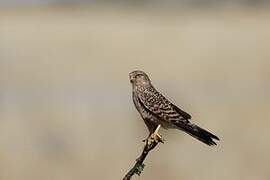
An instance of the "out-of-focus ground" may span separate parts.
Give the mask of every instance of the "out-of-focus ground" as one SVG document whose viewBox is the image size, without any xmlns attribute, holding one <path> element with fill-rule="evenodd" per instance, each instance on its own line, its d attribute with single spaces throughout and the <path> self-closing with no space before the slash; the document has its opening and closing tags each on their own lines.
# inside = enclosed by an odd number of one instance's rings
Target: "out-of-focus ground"
<svg viewBox="0 0 270 180">
<path fill-rule="evenodd" d="M 270 13 L 269 9 L 234 8 L 194 10 L 190 9 L 169 10 L 128 7 L 87 7 L 62 7 L 4 9 L 0 10 L 0 180 L 29 180 L 120 179 L 128 171 L 143 148 L 142 140 L 148 133 L 143 122 L 133 106 L 128 75 L 131 70 L 142 69 L 148 73 L 157 89 L 174 102 L 193 116 L 193 121 L 219 136 L 222 140 L 217 147 L 209 147 L 177 130 L 162 131 L 166 142 L 155 149 L 146 160 L 146 167 L 139 179 L 234 180 L 269 179 L 270 145 L 269 140 L 270 108 Z"/>
</svg>

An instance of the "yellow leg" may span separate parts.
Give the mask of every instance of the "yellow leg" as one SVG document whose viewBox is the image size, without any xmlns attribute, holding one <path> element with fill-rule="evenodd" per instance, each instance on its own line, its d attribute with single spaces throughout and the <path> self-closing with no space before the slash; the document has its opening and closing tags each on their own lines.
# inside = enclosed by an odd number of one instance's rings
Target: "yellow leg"
<svg viewBox="0 0 270 180">
<path fill-rule="evenodd" d="M 155 140 L 153 141 L 164 143 L 164 139 L 162 137 L 159 133 L 159 128 L 160 130 L 161 125 L 158 125 L 158 126 L 154 132 L 154 133 L 151 134 L 150 139 Z"/>
</svg>

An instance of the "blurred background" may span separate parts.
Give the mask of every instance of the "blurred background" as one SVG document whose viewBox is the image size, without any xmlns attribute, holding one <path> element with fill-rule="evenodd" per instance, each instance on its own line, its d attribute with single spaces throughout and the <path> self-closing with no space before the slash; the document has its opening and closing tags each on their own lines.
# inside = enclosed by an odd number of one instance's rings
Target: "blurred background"
<svg viewBox="0 0 270 180">
<path fill-rule="evenodd" d="M 156 88 L 173 102 L 193 116 L 193 121 L 221 137 L 218 147 L 209 147 L 179 131 L 171 130 L 161 132 L 166 142 L 160 145 L 147 157 L 145 169 L 140 177 L 134 179 L 236 180 L 269 180 L 270 145 L 269 141 L 270 91 L 270 8 L 268 0 L 178 0 L 163 1 L 143 0 L 115 1 L 35 0 L 0 0 L 0 180 L 33 180 L 116 179 L 120 179 L 133 165 L 143 148 L 142 140 L 148 135 L 148 131 L 133 105 L 128 73 L 139 68 L 147 72 Z"/>
</svg>

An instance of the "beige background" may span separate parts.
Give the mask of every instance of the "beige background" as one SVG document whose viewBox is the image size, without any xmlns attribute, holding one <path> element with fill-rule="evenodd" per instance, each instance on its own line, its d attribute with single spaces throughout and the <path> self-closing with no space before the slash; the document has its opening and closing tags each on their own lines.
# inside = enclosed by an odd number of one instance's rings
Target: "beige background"
<svg viewBox="0 0 270 180">
<path fill-rule="evenodd" d="M 157 89 L 182 108 L 192 114 L 194 122 L 210 130 L 222 139 L 217 147 L 209 147 L 176 130 L 162 131 L 166 142 L 155 149 L 146 160 L 146 167 L 141 177 L 133 177 L 139 179 L 232 180 L 268 180 L 270 176 L 269 168 L 270 154 L 269 110 L 270 102 L 270 13 L 269 9 L 239 8 L 207 9 L 175 9 L 123 7 L 110 7 L 70 6 L 72 7 L 18 8 L 1 9 L 0 15 L 0 180 L 33 180 L 120 179 L 133 164 L 143 147 L 142 139 L 146 137 L 148 132 L 133 105 L 131 97 L 131 89 L 128 79 L 128 72 L 140 68 L 148 73 Z"/>
</svg>

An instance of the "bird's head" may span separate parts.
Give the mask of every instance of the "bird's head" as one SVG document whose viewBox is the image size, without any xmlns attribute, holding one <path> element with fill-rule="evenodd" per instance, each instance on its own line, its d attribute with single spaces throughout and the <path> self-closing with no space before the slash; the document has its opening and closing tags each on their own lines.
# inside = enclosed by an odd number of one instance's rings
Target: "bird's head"
<svg viewBox="0 0 270 180">
<path fill-rule="evenodd" d="M 145 72 L 139 70 L 135 70 L 137 71 L 134 71 L 130 73 L 129 72 L 129 76 L 131 84 L 136 85 L 147 85 L 151 84 L 151 82 L 148 76 Z"/>
</svg>

